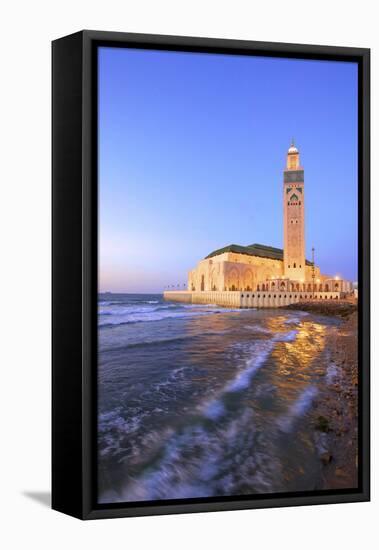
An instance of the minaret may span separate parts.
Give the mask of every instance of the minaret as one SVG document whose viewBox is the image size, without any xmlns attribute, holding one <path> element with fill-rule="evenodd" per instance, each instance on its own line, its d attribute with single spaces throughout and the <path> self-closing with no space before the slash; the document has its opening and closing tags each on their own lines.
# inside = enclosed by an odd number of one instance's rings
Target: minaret
<svg viewBox="0 0 379 550">
<path fill-rule="evenodd" d="M 284 171 L 283 201 L 284 211 L 284 276 L 292 280 L 305 281 L 305 246 L 304 223 L 304 171 L 300 165 L 299 156 L 299 152 L 292 141 L 287 156 L 287 165 Z"/>
</svg>

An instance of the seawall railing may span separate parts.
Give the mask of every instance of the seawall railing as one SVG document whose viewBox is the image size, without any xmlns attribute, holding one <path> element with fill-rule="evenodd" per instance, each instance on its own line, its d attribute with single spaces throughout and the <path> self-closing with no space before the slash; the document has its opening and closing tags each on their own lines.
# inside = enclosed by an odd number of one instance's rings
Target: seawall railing
<svg viewBox="0 0 379 550">
<path fill-rule="evenodd" d="M 249 291 L 164 291 L 164 300 L 197 304 L 215 304 L 226 307 L 245 308 L 285 307 L 291 304 L 306 301 L 337 300 L 341 299 L 341 292 L 291 292 Z"/>
</svg>

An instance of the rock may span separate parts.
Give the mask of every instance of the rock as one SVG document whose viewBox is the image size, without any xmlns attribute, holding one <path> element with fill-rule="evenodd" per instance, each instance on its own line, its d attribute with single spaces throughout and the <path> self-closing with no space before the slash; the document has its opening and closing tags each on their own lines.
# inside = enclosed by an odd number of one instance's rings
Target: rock
<svg viewBox="0 0 379 550">
<path fill-rule="evenodd" d="M 332 454 L 327 451 L 325 452 L 323 452 L 320 456 L 320 458 L 323 464 L 326 465 L 330 463 L 332 459 Z"/>
<path fill-rule="evenodd" d="M 320 415 L 317 419 L 315 426 L 315 429 L 322 432 L 328 432 L 330 428 L 329 422 L 327 418 L 323 416 Z"/>
</svg>

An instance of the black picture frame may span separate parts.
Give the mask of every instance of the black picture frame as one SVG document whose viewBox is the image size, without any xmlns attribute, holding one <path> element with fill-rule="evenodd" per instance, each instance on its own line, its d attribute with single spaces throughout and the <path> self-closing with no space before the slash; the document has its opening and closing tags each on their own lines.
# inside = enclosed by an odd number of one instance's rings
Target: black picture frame
<svg viewBox="0 0 379 550">
<path fill-rule="evenodd" d="M 85 30 L 52 42 L 52 113 L 53 251 L 52 279 L 52 505 L 54 509 L 82 519 L 89 519 L 227 510 L 366 501 L 370 499 L 370 49 L 308 45 L 93 31 Z M 181 51 L 347 61 L 357 61 L 359 80 L 359 161 L 359 215 L 358 219 L 359 271 L 359 488 L 355 490 L 334 490 L 239 497 L 214 498 L 101 505 L 96 504 L 96 401 L 97 326 L 97 47 L 106 46 Z"/>
</svg>

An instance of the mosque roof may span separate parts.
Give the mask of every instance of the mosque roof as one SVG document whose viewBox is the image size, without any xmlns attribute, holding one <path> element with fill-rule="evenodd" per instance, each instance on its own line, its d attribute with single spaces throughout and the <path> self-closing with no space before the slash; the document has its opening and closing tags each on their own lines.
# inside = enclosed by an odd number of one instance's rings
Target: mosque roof
<svg viewBox="0 0 379 550">
<path fill-rule="evenodd" d="M 283 249 L 278 248 L 255 243 L 247 246 L 232 244 L 216 250 L 207 255 L 206 258 L 207 259 L 229 252 L 231 252 L 239 254 L 243 254 L 251 256 L 255 256 L 272 259 L 276 260 L 283 261 Z M 312 266 L 312 262 L 306 259 L 306 265 Z"/>
</svg>

